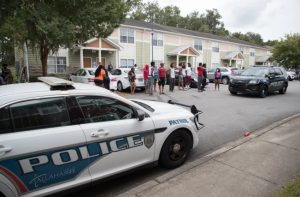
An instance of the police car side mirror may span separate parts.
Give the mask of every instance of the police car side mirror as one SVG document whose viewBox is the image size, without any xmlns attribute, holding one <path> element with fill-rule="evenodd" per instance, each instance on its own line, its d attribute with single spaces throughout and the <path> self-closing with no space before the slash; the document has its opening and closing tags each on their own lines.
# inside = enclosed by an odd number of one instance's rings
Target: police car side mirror
<svg viewBox="0 0 300 197">
<path fill-rule="evenodd" d="M 143 121 L 145 117 L 145 112 L 142 110 L 136 110 L 137 114 L 137 117 L 139 121 Z"/>
</svg>

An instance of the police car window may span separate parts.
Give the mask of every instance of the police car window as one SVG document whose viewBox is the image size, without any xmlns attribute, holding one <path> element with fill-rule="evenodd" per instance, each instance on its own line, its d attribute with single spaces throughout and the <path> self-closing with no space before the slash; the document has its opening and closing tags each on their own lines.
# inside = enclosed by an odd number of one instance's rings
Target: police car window
<svg viewBox="0 0 300 197">
<path fill-rule="evenodd" d="M 282 71 L 278 68 L 275 68 L 276 75 L 283 75 Z"/>
<path fill-rule="evenodd" d="M 2 134 L 12 132 L 11 118 L 10 117 L 9 112 L 9 108 L 7 107 L 3 108 L 1 108 L 0 111 L 0 134 Z"/>
<path fill-rule="evenodd" d="M 85 117 L 86 122 L 89 123 L 100 122 L 113 121 L 118 120 L 131 119 L 135 118 L 134 112 L 131 106 L 120 101 L 112 98 L 102 97 L 86 97 L 82 96 L 84 97 L 77 97 L 78 102 L 80 106 Z"/>
<path fill-rule="evenodd" d="M 133 100 L 133 102 L 137 104 L 151 112 L 152 112 L 156 111 L 148 105 L 144 103 L 136 101 Z"/>
<path fill-rule="evenodd" d="M 44 99 L 28 101 L 15 104 L 11 105 L 10 108 L 15 131 L 21 131 L 39 129 L 64 126 L 71 125 L 67 109 L 64 98 L 52 98 L 50 99 Z"/>
<path fill-rule="evenodd" d="M 266 68 L 250 68 L 246 70 L 241 73 L 241 76 L 259 76 L 263 77 L 268 73 L 268 69 Z"/>
</svg>

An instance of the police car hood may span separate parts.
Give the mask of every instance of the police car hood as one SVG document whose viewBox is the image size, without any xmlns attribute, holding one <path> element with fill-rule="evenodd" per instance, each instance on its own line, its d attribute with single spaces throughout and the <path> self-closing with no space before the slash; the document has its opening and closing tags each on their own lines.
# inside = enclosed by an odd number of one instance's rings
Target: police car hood
<svg viewBox="0 0 300 197">
<path fill-rule="evenodd" d="M 230 77 L 235 81 L 233 82 L 240 81 L 245 82 L 249 82 L 254 79 L 258 79 L 260 80 L 264 79 L 264 77 L 256 76 L 244 76 L 238 75 L 240 76 L 234 76 Z"/>
<path fill-rule="evenodd" d="M 145 100 L 131 99 L 132 101 L 136 101 L 142 103 L 143 103 L 149 106 L 155 110 L 155 111 L 151 113 L 156 114 L 163 114 L 170 113 L 174 115 L 178 114 L 182 115 L 184 114 L 189 115 L 193 115 L 190 110 L 190 108 L 185 108 L 180 106 L 174 105 L 168 103 L 162 102 L 153 101 Z"/>
</svg>

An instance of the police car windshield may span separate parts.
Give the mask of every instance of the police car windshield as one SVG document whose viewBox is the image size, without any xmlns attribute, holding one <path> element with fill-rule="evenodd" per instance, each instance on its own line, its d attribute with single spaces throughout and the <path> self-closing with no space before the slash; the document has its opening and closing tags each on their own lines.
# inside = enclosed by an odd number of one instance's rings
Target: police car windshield
<svg viewBox="0 0 300 197">
<path fill-rule="evenodd" d="M 250 68 L 248 69 L 243 72 L 242 72 L 241 76 L 257 76 L 261 77 L 265 76 L 268 72 L 268 68 Z"/>
<path fill-rule="evenodd" d="M 148 105 L 144 103 L 132 100 L 133 102 L 137 104 L 151 112 L 152 112 L 156 111 Z"/>
</svg>

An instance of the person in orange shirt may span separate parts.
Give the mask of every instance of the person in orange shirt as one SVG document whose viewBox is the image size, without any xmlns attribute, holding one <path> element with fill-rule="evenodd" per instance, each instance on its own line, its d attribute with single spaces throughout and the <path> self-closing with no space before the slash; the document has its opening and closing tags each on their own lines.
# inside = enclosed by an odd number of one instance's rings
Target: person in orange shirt
<svg viewBox="0 0 300 197">
<path fill-rule="evenodd" d="M 100 61 L 99 64 L 99 65 L 95 72 L 95 76 L 94 81 L 96 85 L 103 88 L 104 86 L 104 79 L 106 75 L 105 70 Z"/>
</svg>

